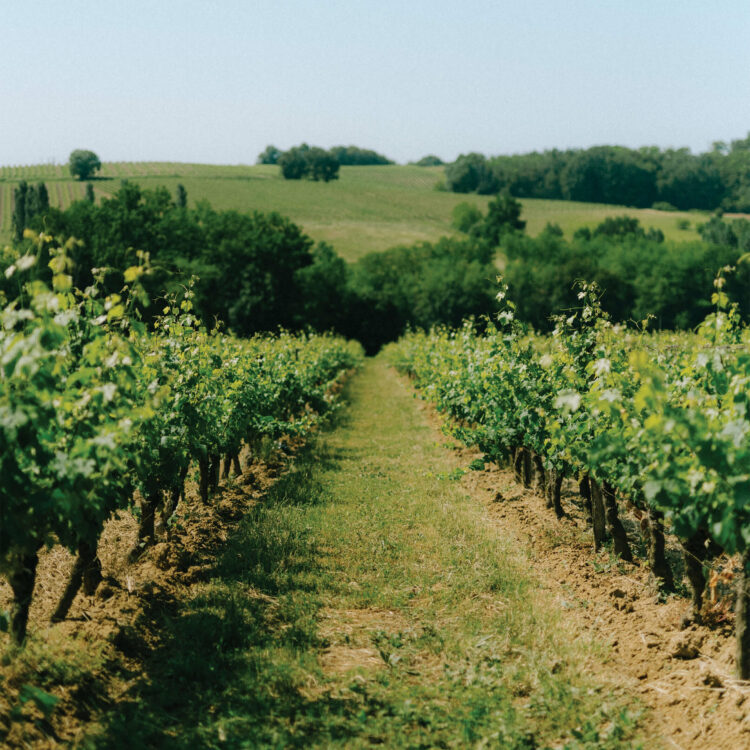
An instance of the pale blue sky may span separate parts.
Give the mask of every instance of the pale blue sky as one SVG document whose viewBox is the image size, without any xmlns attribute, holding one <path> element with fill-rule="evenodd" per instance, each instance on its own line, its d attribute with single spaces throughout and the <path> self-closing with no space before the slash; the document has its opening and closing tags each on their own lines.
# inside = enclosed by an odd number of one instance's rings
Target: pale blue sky
<svg viewBox="0 0 750 750">
<path fill-rule="evenodd" d="M 0 55 L 0 165 L 64 161 L 73 148 L 91 148 L 104 160 L 166 160 L 250 164 L 269 142 L 283 148 L 305 141 L 326 147 L 352 144 L 375 149 L 402 163 L 434 152 L 446 160 L 472 150 L 493 154 L 602 144 L 684 146 L 704 152 L 714 140 L 744 137 L 750 129 L 750 4 L 745 0 L 466 0 L 274 0 L 97 0 L 29 0 L 2 3 Z"/>
</svg>

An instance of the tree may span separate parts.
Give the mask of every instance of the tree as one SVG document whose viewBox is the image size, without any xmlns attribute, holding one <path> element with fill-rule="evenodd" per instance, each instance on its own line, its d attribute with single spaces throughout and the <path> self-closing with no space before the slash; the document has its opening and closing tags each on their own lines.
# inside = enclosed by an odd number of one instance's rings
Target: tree
<svg viewBox="0 0 750 750">
<path fill-rule="evenodd" d="M 14 206 L 12 220 L 15 240 L 19 241 L 22 238 L 24 229 L 26 228 L 26 215 L 27 195 L 29 187 L 26 181 L 21 181 L 18 186 L 14 191 Z"/>
<path fill-rule="evenodd" d="M 265 150 L 258 155 L 257 160 L 257 164 L 273 165 L 277 164 L 282 153 L 278 148 L 272 145 L 268 145 Z"/>
<path fill-rule="evenodd" d="M 462 232 L 467 234 L 471 232 L 472 228 L 483 220 L 483 215 L 481 211 L 478 207 L 467 202 L 461 202 L 454 207 L 452 214 L 452 226 Z"/>
<path fill-rule="evenodd" d="M 331 153 L 321 148 L 313 147 L 308 150 L 305 154 L 305 158 L 306 166 L 305 175 L 309 180 L 327 182 L 338 178 L 340 165 L 338 159 Z"/>
<path fill-rule="evenodd" d="M 44 182 L 39 182 L 36 187 L 38 211 L 40 214 L 44 214 L 48 212 L 50 207 L 48 191 Z"/>
<path fill-rule="evenodd" d="M 298 312 L 297 326 L 301 328 L 310 327 L 319 331 L 349 332 L 352 327 L 351 301 L 353 296 L 349 288 L 351 272 L 348 264 L 326 242 L 321 242 L 312 251 L 312 263 L 295 271 L 295 282 L 300 291 L 301 306 Z"/>
<path fill-rule="evenodd" d="M 89 179 L 97 171 L 101 168 L 101 163 L 97 155 L 93 152 L 89 150 L 79 150 L 72 151 L 69 158 L 69 169 L 72 176 L 77 178 L 82 181 Z"/>
<path fill-rule="evenodd" d="M 390 165 L 394 163 L 390 159 L 370 149 L 364 149 L 351 145 L 349 146 L 335 146 L 330 149 L 331 155 L 335 157 L 341 166 L 346 166 Z"/>
<path fill-rule="evenodd" d="M 648 207 L 652 205 L 657 195 L 655 172 L 647 157 L 643 154 L 621 147 L 599 146 L 574 153 L 561 173 L 560 180 L 563 197 L 568 200 L 604 203 L 641 207 Z"/>
<path fill-rule="evenodd" d="M 300 179 L 305 175 L 306 167 L 305 153 L 309 148 L 306 143 L 298 147 L 294 147 L 283 153 L 279 156 L 278 161 L 284 179 Z"/>
<path fill-rule="evenodd" d="M 25 195 L 25 205 L 24 212 L 25 222 L 24 226 L 29 227 L 31 219 L 39 213 L 39 203 L 37 191 L 35 186 L 29 185 Z"/>
<path fill-rule="evenodd" d="M 33 221 L 38 217 L 48 214 L 50 209 L 48 192 L 45 184 L 41 181 L 36 185 L 30 185 L 25 181 L 21 181 L 14 191 L 14 202 L 12 218 L 13 236 L 16 241 L 22 241 L 24 229 L 28 228 L 39 229 L 41 225 L 39 221 Z"/>
<path fill-rule="evenodd" d="M 321 180 L 327 182 L 334 179 L 338 179 L 339 165 L 338 159 L 330 152 L 318 147 L 311 147 L 304 143 L 299 146 L 292 148 L 280 155 L 278 162 L 284 179 L 299 179 L 304 178 L 316 181 Z"/>
<path fill-rule="evenodd" d="M 178 184 L 176 192 L 176 204 L 178 208 L 187 208 L 187 193 L 186 189 L 183 184 Z"/>
<path fill-rule="evenodd" d="M 415 166 L 425 167 L 438 166 L 443 166 L 444 162 L 438 156 L 430 154 L 421 158 L 416 163 L 415 161 Z"/>
<path fill-rule="evenodd" d="M 727 191 L 718 169 L 709 157 L 692 155 L 687 149 L 667 150 L 663 155 L 660 169 L 657 179 L 658 196 L 660 200 L 671 204 L 678 209 L 685 210 L 692 208 L 711 210 L 719 206 Z"/>
<path fill-rule="evenodd" d="M 95 196 L 93 184 L 90 181 L 86 186 L 85 200 L 86 200 L 90 203 L 95 203 Z"/>
<path fill-rule="evenodd" d="M 446 182 L 449 190 L 460 193 L 477 192 L 481 194 L 490 194 L 498 192 L 500 185 L 483 155 L 478 153 L 471 153 L 466 155 L 460 155 L 454 163 L 447 165 L 445 170 Z"/>
<path fill-rule="evenodd" d="M 514 230 L 521 231 L 525 230 L 526 222 L 520 219 L 522 204 L 508 193 L 503 193 L 488 203 L 488 211 L 482 223 L 478 228 L 478 233 L 490 242 L 493 247 L 499 245 L 501 237 L 508 232 Z"/>
</svg>

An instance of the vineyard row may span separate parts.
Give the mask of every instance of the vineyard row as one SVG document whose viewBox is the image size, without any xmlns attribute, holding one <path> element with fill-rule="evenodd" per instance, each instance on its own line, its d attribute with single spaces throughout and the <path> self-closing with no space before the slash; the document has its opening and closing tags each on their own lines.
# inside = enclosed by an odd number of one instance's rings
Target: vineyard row
<svg viewBox="0 0 750 750">
<path fill-rule="evenodd" d="M 624 502 L 640 516 L 652 572 L 666 590 L 674 586 L 673 574 L 665 555 L 665 525 L 680 539 L 693 599 L 684 624 L 701 621 L 707 582 L 705 572 L 712 558 L 723 552 L 741 559 L 736 583 L 736 657 L 739 676 L 750 679 L 750 351 L 748 332 L 723 290 L 724 278 L 718 277 L 713 302 L 716 307 L 694 334 L 680 336 L 629 331 L 611 324 L 601 309 L 595 285 L 581 285 L 579 308 L 557 318 L 550 337 L 534 337 L 515 319 L 514 306 L 503 291 L 497 296 L 503 307 L 496 324 L 480 335 L 472 323 L 457 331 L 411 332 L 390 349 L 396 367 L 412 377 L 417 388 L 450 418 L 453 433 L 465 442 L 479 447 L 489 461 L 509 462 L 525 485 L 536 475 L 549 507 L 562 517 L 561 486 L 564 477 L 576 478 L 592 525 L 596 550 L 610 537 L 616 554 L 625 560 L 633 559 L 630 545 L 618 512 Z"/>
<path fill-rule="evenodd" d="M 52 620 L 63 620 L 81 586 L 91 596 L 103 578 L 96 548 L 104 523 L 118 510 L 134 507 L 134 492 L 139 492 L 139 551 L 155 542 L 158 515 L 166 523 L 185 494 L 184 485 L 190 466 L 198 466 L 201 503 L 207 503 L 218 484 L 221 461 L 238 469 L 242 445 L 255 449 L 263 439 L 308 435 L 321 416 L 337 405 L 334 384 L 363 357 L 360 345 L 330 336 L 281 333 L 244 340 L 202 327 L 192 310 L 191 292 L 166 302 L 152 327 L 146 328 L 136 313 L 145 301 L 139 280 L 148 267 L 135 265 L 125 272 L 126 287 L 118 294 L 101 295 L 96 285 L 84 291 L 71 288 L 69 250 L 44 237 L 36 239 L 36 255 L 19 256 L 5 275 L 17 276 L 23 291 L 17 301 L 3 307 L 0 335 L 0 458 L 3 480 L 0 490 L 0 571 L 13 589 L 13 611 L 0 619 L 18 644 L 24 641 L 40 549 L 57 542 L 78 556 Z M 53 272 L 52 289 L 33 278 L 44 258 Z"/>
</svg>

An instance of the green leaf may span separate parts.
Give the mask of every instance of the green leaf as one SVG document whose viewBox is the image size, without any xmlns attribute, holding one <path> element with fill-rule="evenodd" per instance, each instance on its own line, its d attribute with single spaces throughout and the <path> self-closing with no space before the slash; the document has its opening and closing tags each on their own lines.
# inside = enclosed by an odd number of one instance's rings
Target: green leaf
<svg viewBox="0 0 750 750">
<path fill-rule="evenodd" d="M 19 699 L 22 704 L 32 701 L 42 711 L 46 717 L 49 717 L 60 700 L 59 698 L 44 691 L 39 688 L 29 684 L 24 684 L 19 693 Z"/>
</svg>

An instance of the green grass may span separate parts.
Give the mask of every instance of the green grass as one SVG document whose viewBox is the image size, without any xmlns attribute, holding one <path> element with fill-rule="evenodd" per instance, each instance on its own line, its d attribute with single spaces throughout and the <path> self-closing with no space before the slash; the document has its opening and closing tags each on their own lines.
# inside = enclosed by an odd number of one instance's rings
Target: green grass
<svg viewBox="0 0 750 750">
<path fill-rule="evenodd" d="M 151 634 L 134 684 L 102 721 L 90 744 L 100 747 L 218 748 L 283 747 L 384 747 L 621 748 L 634 746 L 634 719 L 615 688 L 584 677 L 584 654 L 597 646 L 568 631 L 528 571 L 528 560 L 516 540 L 503 538 L 488 522 L 481 504 L 466 497 L 456 482 L 442 478 L 458 465 L 455 457 L 423 419 L 409 390 L 382 360 L 374 360 L 347 387 L 351 405 L 335 429 L 321 436 L 242 522 L 217 559 L 212 581 L 197 587 L 187 603 L 157 595 L 142 619 Z M 142 637 L 134 634 L 130 650 L 143 653 Z"/>
<path fill-rule="evenodd" d="M 217 209 L 278 211 L 300 224 L 313 239 L 328 241 L 345 259 L 355 260 L 368 252 L 424 240 L 433 241 L 454 231 L 451 226 L 452 212 L 456 204 L 466 200 L 484 209 L 490 198 L 435 191 L 434 186 L 443 176 L 443 167 L 422 168 L 413 166 L 342 167 L 339 180 L 327 184 L 284 180 L 275 166 L 232 166 L 155 162 L 105 163 L 95 186 L 98 196 L 108 195 L 118 189 L 120 179 L 130 179 L 149 189 L 161 185 L 174 192 L 178 183 L 186 185 L 190 205 L 205 198 Z M 523 199 L 528 232 L 535 236 L 549 222 L 558 223 L 568 237 L 580 226 L 594 227 L 606 217 L 627 214 L 638 217 L 643 225 L 660 228 L 670 240 L 683 241 L 697 238 L 696 224 L 706 219 L 706 215 L 681 212 L 667 212 L 602 205 L 530 199 Z M 53 184 L 73 184 L 66 167 L 58 165 L 0 167 L 0 185 L 14 185 L 22 179 L 48 182 L 52 204 L 67 207 L 70 199 L 66 193 L 58 203 Z M 690 220 L 689 230 L 677 229 L 678 219 Z M 9 229 L 0 228 L 0 241 L 9 241 Z"/>
</svg>

